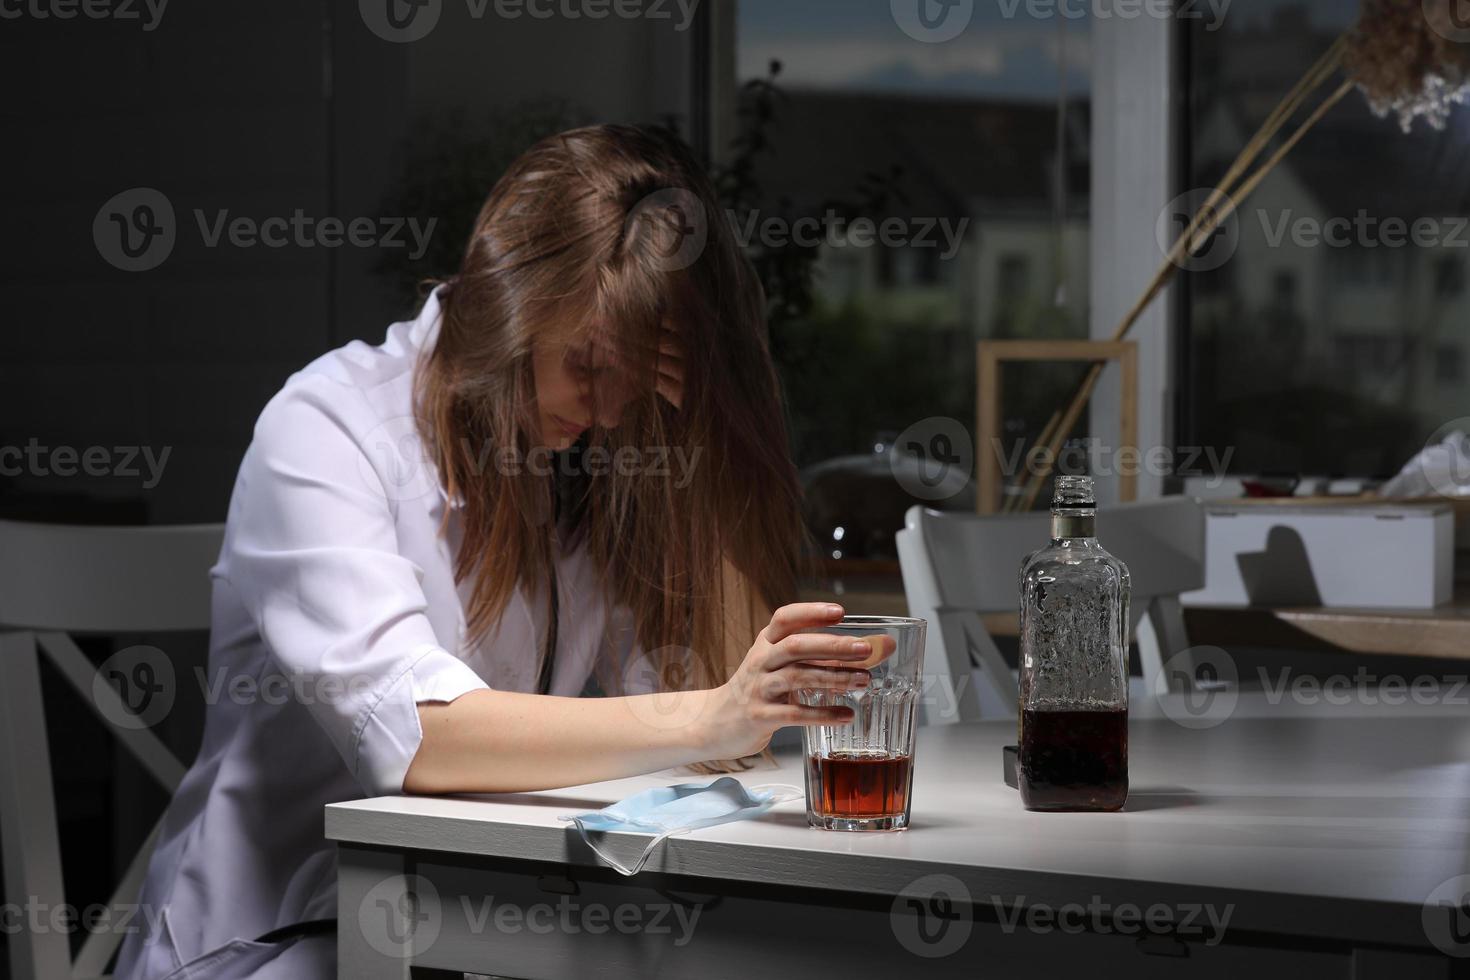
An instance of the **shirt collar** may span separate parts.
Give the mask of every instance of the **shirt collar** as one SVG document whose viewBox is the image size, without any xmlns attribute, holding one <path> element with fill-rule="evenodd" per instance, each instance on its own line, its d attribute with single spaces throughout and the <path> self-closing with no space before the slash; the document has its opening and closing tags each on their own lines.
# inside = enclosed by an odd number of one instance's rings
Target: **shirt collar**
<svg viewBox="0 0 1470 980">
<path fill-rule="evenodd" d="M 442 319 L 442 308 L 439 295 L 447 286 L 441 285 L 433 290 L 426 299 L 423 307 L 410 327 L 408 336 L 410 344 L 421 353 L 430 350 L 437 338 Z M 441 506 L 446 505 L 452 510 L 461 510 L 464 506 L 464 499 L 459 493 L 450 498 L 440 474 L 436 472 L 433 481 Z M 433 465 L 426 458 L 425 465 Z"/>
</svg>

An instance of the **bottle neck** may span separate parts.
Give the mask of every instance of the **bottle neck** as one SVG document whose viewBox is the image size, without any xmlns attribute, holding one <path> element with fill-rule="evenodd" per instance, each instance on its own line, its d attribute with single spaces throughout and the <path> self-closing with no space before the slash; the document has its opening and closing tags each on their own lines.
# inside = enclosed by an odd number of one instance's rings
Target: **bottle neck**
<svg viewBox="0 0 1470 980">
<path fill-rule="evenodd" d="M 1051 524 L 1051 536 L 1053 540 L 1092 539 L 1096 537 L 1096 512 L 1094 507 L 1054 507 L 1052 511 Z"/>
</svg>

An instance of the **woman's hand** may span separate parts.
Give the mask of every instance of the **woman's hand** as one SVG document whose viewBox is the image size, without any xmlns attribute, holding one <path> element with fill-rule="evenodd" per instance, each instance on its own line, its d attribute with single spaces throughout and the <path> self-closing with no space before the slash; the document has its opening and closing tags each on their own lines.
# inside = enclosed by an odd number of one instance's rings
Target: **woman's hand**
<svg viewBox="0 0 1470 980">
<path fill-rule="evenodd" d="M 710 759 L 735 759 L 762 751 L 776 730 L 789 725 L 842 725 L 852 721 L 853 711 L 847 707 L 809 707 L 796 704 L 795 692 L 802 688 L 843 691 L 866 688 L 870 679 L 868 672 L 855 665 L 868 661 L 875 651 L 868 641 L 845 636 L 798 632 L 803 629 L 832 625 L 842 619 L 842 607 L 827 603 L 797 603 L 778 608 L 728 682 L 710 693 L 712 699 L 699 718 Z"/>
</svg>

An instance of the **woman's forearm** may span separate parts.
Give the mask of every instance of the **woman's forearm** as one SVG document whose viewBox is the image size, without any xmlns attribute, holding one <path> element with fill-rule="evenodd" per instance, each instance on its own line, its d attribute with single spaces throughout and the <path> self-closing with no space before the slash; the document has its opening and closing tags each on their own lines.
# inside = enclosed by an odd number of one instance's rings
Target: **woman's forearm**
<svg viewBox="0 0 1470 980">
<path fill-rule="evenodd" d="M 410 793 L 511 792 L 554 788 L 651 772 L 702 761 L 741 758 L 762 751 L 778 728 L 790 725 L 841 725 L 850 723 L 854 712 L 846 705 L 806 706 L 792 701 L 801 690 L 848 691 L 866 688 L 870 679 L 864 664 L 877 655 L 867 640 L 806 631 L 839 622 L 844 610 L 831 603 L 796 603 L 777 610 L 726 683 L 713 689 L 605 698 L 566 698 L 479 689 L 448 703 L 426 703 L 418 706 L 423 738 L 402 785 Z"/>
<path fill-rule="evenodd" d="M 710 744 L 701 721 L 714 691 L 696 691 L 604 698 L 568 698 L 479 689 L 448 703 L 419 704 L 423 739 L 402 785 L 408 793 L 512 792 L 554 788 L 645 773 L 708 760 Z"/>
</svg>

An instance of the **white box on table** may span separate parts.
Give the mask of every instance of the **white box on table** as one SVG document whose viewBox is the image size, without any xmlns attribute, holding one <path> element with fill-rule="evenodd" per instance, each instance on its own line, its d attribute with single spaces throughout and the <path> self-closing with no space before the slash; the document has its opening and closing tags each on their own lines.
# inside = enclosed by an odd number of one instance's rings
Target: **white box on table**
<svg viewBox="0 0 1470 980">
<path fill-rule="evenodd" d="M 1448 505 L 1341 504 L 1320 506 L 1281 504 L 1206 504 L 1205 549 L 1205 587 L 1180 596 L 1189 605 L 1223 605 L 1429 608 L 1450 601 L 1453 581 L 1453 512 Z"/>
</svg>

